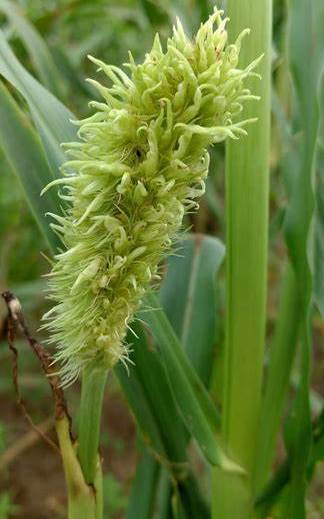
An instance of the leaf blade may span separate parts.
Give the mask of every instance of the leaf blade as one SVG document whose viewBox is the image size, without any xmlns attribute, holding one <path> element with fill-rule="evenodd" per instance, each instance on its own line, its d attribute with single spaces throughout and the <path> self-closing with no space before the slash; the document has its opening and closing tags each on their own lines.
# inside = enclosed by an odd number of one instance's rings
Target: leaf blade
<svg viewBox="0 0 324 519">
<path fill-rule="evenodd" d="M 149 326 L 157 341 L 158 346 L 166 368 L 166 372 L 177 404 L 186 425 L 199 445 L 208 462 L 225 470 L 242 473 L 242 469 L 229 459 L 215 438 L 215 425 L 219 425 L 216 410 L 199 378 L 191 366 L 168 320 L 163 312 L 159 307 L 159 303 L 155 295 L 150 292 L 145 299 L 152 310 L 140 314 L 142 318 Z"/>
<path fill-rule="evenodd" d="M 45 214 L 56 210 L 58 202 L 56 195 L 52 192 L 43 198 L 40 198 L 40 191 L 43 185 L 52 179 L 51 173 L 41 144 L 35 132 L 31 126 L 27 118 L 19 108 L 6 88 L 0 80 L 0 144 L 6 156 L 8 161 L 23 187 L 31 210 L 50 248 L 55 249 L 57 245 L 58 241 L 56 237 L 49 227 Z"/>
<path fill-rule="evenodd" d="M 52 172 L 53 178 L 59 177 L 59 168 L 65 159 L 65 155 L 61 147 L 61 143 L 76 140 L 76 131 L 74 126 L 69 121 L 74 118 L 72 113 L 53 95 L 36 80 L 21 64 L 13 53 L 4 36 L 0 29 L 0 75 L 13 85 L 26 100 L 28 104 L 34 122 L 42 140 Z"/>
<path fill-rule="evenodd" d="M 296 277 L 300 310 L 300 332 L 301 346 L 300 369 L 300 382 L 289 419 L 286 424 L 285 437 L 289 455 L 290 471 L 290 483 L 283 507 L 282 516 L 288 519 L 302 519 L 306 518 L 305 501 L 307 468 L 311 451 L 312 437 L 310 399 L 310 366 L 312 342 L 311 331 L 311 316 L 313 281 L 313 266 L 310 256 L 310 243 L 313 247 L 312 223 L 314 211 L 314 194 L 313 190 L 314 164 L 319 118 L 316 94 L 318 77 L 316 52 L 313 45 L 314 25 L 316 10 L 305 0 L 292 0 L 290 7 L 290 28 L 289 32 L 290 66 L 295 86 L 303 136 L 299 152 L 300 166 L 295 175 L 285 219 L 285 236 Z M 305 75 L 303 65 L 309 62 L 309 74 Z M 311 30 L 303 31 L 306 23 Z"/>
<path fill-rule="evenodd" d="M 215 279 L 225 254 L 225 247 L 220 241 L 213 237 L 202 235 L 190 235 L 179 244 L 179 256 L 171 256 L 168 261 L 168 271 L 160 291 L 160 297 L 163 307 L 189 358 L 206 386 L 208 386 L 211 375 L 216 337 L 216 325 L 217 309 L 215 293 Z"/>
<path fill-rule="evenodd" d="M 41 80 L 46 87 L 52 92 L 59 97 L 62 91 L 61 84 L 61 79 L 59 73 L 53 60 L 50 52 L 44 40 L 30 22 L 25 18 L 16 4 L 7 0 L 0 0 L 0 10 L 5 14 L 12 25 L 28 51 Z"/>
</svg>

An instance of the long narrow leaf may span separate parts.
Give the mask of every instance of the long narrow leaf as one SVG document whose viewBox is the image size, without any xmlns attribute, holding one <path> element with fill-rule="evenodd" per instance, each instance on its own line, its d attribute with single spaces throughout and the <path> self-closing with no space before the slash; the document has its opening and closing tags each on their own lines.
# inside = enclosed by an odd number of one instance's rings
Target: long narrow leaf
<svg viewBox="0 0 324 519">
<path fill-rule="evenodd" d="M 215 281 L 215 277 L 224 257 L 225 251 L 224 245 L 217 239 L 202 235 L 192 235 L 179 243 L 178 255 L 170 257 L 168 264 L 168 272 L 160 291 L 160 298 L 169 320 L 188 356 L 205 385 L 208 386 L 213 363 L 216 334 L 216 321 L 217 315 Z"/>
<path fill-rule="evenodd" d="M 45 216 L 46 212 L 55 212 L 57 207 L 58 202 L 55 193 L 49 193 L 43 198 L 40 197 L 40 192 L 42 188 L 51 178 L 51 173 L 40 140 L 26 116 L 19 108 L 6 88 L 0 80 L 0 144 L 13 171 L 17 176 L 22 185 L 32 212 L 40 228 L 50 247 L 55 248 L 57 244 L 57 240 L 55 235 L 49 227 L 48 220 Z"/>
<path fill-rule="evenodd" d="M 315 301 L 321 313 L 322 317 L 324 317 L 324 70 L 323 68 L 319 91 L 320 125 L 318 139 L 318 147 L 316 167 L 316 194 L 315 231 L 314 272 L 314 295 Z M 323 24 L 324 22 L 324 15 L 323 17 Z"/>
<path fill-rule="evenodd" d="M 257 497 L 256 502 L 256 508 L 263 511 L 261 517 L 265 517 L 267 512 L 270 510 L 273 503 L 277 501 L 279 496 L 285 487 L 290 481 L 290 474 L 289 459 L 286 459 L 276 471 L 274 477 L 270 480 L 262 491 Z M 324 460 L 324 410 L 323 408 L 318 417 L 313 424 L 312 428 L 313 446 L 307 470 L 307 476 L 309 480 L 311 478 L 316 462 Z"/>
<path fill-rule="evenodd" d="M 167 374 L 176 402 L 188 429 L 196 440 L 206 458 L 211 464 L 219 466 L 225 470 L 236 472 L 241 472 L 241 468 L 228 458 L 216 439 L 215 430 L 218 425 L 217 412 L 210 398 L 198 376 L 191 366 L 168 320 L 163 312 L 159 307 L 159 303 L 155 295 L 151 293 L 146 298 L 148 304 L 153 310 L 144 312 L 140 315 L 148 324 L 155 338 L 165 365 Z"/>
<path fill-rule="evenodd" d="M 0 0 L 0 9 L 7 17 L 25 46 L 34 64 L 36 70 L 43 84 L 52 92 L 59 97 L 62 91 L 62 78 L 61 78 L 47 46 L 43 39 L 32 25 L 23 15 L 15 2 L 6 0 Z"/>
<path fill-rule="evenodd" d="M 290 386 L 290 377 L 296 354 L 299 332 L 299 327 L 295 325 L 300 321 L 301 310 L 299 302 L 299 291 L 295 273 L 289 259 L 283 277 L 280 295 L 280 304 L 273 337 L 270 347 L 270 357 L 263 399 L 258 437 L 257 461 L 255 478 L 256 484 L 256 492 L 260 491 L 266 482 L 270 471 L 276 443 L 277 436 L 285 404 L 287 400 Z M 288 120 L 281 106 L 279 97 L 273 92 L 273 106 L 280 137 L 284 153 L 280 166 L 281 174 L 285 180 L 288 196 L 292 196 L 295 174 L 299 166 L 299 147 Z"/>
<path fill-rule="evenodd" d="M 150 435 L 151 430 L 143 416 L 138 421 L 138 410 L 135 414 L 142 438 L 156 459 L 167 469 L 170 479 L 177 488 L 176 492 L 177 498 L 181 506 L 190 506 L 202 510 L 206 510 L 206 505 L 188 468 L 188 462 L 186 452 L 189 438 L 177 408 L 159 355 L 148 341 L 143 329 L 136 322 L 131 326 L 138 337 L 131 336 L 128 338 L 132 341 L 130 359 L 134 364 L 131 369 L 129 378 L 125 377 L 125 371 L 121 373 L 122 366 L 117 368 L 118 375 L 124 389 L 128 394 L 128 385 L 133 383 L 134 377 L 140 389 L 139 395 L 145 394 L 145 408 L 149 410 L 150 419 L 156 424 L 156 428 L 159 432 L 159 439 L 164 448 L 161 453 L 161 445 L 156 443 L 156 437 Z M 134 412 L 134 402 L 131 398 L 131 406 Z M 133 485 L 138 485 L 137 478 Z M 136 399 L 135 405 L 139 405 Z M 152 463 L 149 458 L 148 464 Z M 137 394 L 133 397 L 137 399 Z"/>
<path fill-rule="evenodd" d="M 73 115 L 60 101 L 38 82 L 20 63 L 12 51 L 1 31 L 0 32 L 0 74 L 15 87 L 26 100 L 28 104 L 32 117 L 41 137 L 52 172 L 53 178 L 59 176 L 59 168 L 65 159 L 64 153 L 60 145 L 64 142 L 72 141 L 76 139 L 76 128 L 70 123 L 70 119 L 74 119 Z"/>
<path fill-rule="evenodd" d="M 159 428 L 161 434 L 167 457 L 164 461 L 170 465 L 170 469 L 176 477 L 183 475 L 183 464 L 187 462 L 186 453 L 187 442 L 186 433 L 175 403 L 173 397 L 164 368 L 157 353 L 147 341 L 147 336 L 139 323 L 132 323 L 132 329 L 138 338 L 131 336 L 131 361 L 136 365 L 136 375 L 141 382 L 151 409 Z"/>
<path fill-rule="evenodd" d="M 129 499 L 126 513 L 124 519 L 151 519 L 153 515 L 153 511 L 154 499 L 158 482 L 159 470 L 158 462 L 153 458 L 149 451 L 143 448 L 143 452 L 137 466 L 136 473 Z"/>
<path fill-rule="evenodd" d="M 282 285 L 280 306 L 275 331 L 270 350 L 270 359 L 261 413 L 257 453 L 256 480 L 256 490 L 260 490 L 266 482 L 270 471 L 276 444 L 277 435 L 279 428 L 290 385 L 290 376 L 297 347 L 300 312 L 298 293 L 295 274 L 289 262 L 285 271 Z"/>
<path fill-rule="evenodd" d="M 301 312 L 300 328 L 301 346 L 300 383 L 289 420 L 286 427 L 286 442 L 289 454 L 291 480 L 282 515 L 286 519 L 304 519 L 306 515 L 305 508 L 306 474 L 312 442 L 310 404 L 309 398 L 311 345 L 311 326 L 312 266 L 309 259 L 309 252 L 311 224 L 314 210 L 314 196 L 313 189 L 316 142 L 319 121 L 316 95 L 317 87 L 316 58 L 314 54 L 314 47 L 312 30 L 304 31 L 305 25 L 312 29 L 315 12 L 309 2 L 304 0 L 293 0 L 290 5 L 290 63 L 296 89 L 298 106 L 300 111 L 300 118 L 304 134 L 300 152 L 300 169 L 297 171 L 286 215 L 285 223 L 286 239 L 296 276 Z M 309 72 L 306 77 L 303 66 L 307 62 L 309 66 Z"/>
<path fill-rule="evenodd" d="M 152 447 L 154 451 L 158 453 L 162 458 L 167 459 L 167 454 L 163 442 L 162 437 L 148 401 L 147 396 L 136 374 L 136 368 L 131 366 L 129 374 L 126 372 L 125 367 L 119 364 L 114 369 L 130 407 L 134 415 L 137 424 L 142 434 L 143 439 L 148 447 Z"/>
</svg>

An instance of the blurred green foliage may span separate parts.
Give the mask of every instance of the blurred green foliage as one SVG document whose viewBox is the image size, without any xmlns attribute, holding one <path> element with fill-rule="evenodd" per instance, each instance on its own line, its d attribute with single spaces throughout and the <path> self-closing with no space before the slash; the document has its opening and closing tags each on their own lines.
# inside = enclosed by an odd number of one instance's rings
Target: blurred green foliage
<svg viewBox="0 0 324 519">
<path fill-rule="evenodd" d="M 0 238 L 2 245 L 0 251 L 0 286 L 3 287 L 32 281 L 38 279 L 42 272 L 44 267 L 44 262 L 40 260 L 39 251 L 44 248 L 44 242 L 42 237 L 26 203 L 25 198 L 17 179 L 13 176 L 9 166 L 4 157 L 0 151 L 0 166 L 1 170 L 0 181 Z"/>
<path fill-rule="evenodd" d="M 105 516 L 108 519 L 114 519 L 120 515 L 126 508 L 127 502 L 127 498 L 124 490 L 122 486 L 119 481 L 115 478 L 113 474 L 109 473 L 104 476 L 103 482 L 104 494 L 104 498 Z"/>
<path fill-rule="evenodd" d="M 4 492 L 0 493 L 0 519 L 8 519 L 16 516 L 19 512 L 19 507 L 12 502 L 12 498 L 9 492 Z"/>
</svg>

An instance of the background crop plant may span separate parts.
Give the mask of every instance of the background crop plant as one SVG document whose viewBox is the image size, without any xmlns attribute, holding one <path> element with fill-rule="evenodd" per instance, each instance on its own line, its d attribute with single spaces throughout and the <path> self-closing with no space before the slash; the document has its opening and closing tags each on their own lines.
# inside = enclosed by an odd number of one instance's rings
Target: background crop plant
<svg viewBox="0 0 324 519">
<path fill-rule="evenodd" d="M 7 340 L 12 356 L 0 350 L 0 406 L 9 431 L 0 457 L 0 491 L 14 503 L 4 514 L 91 519 L 302 519 L 321 512 L 320 489 L 324 431 L 319 361 L 311 378 L 312 348 L 320 360 L 323 307 L 323 93 L 324 9 L 322 0 L 259 0 L 227 0 L 216 6 L 210 1 L 85 0 L 44 2 L 0 0 L 0 187 L 1 224 L 0 279 L 5 305 L 0 311 L 0 337 Z M 56 454 L 61 455 L 67 490 L 67 509 L 57 487 Z M 42 474 L 35 487 L 33 476 L 20 479 L 34 452 L 38 453 L 36 474 Z M 12 380 L 21 414 L 9 410 Z M 49 263 L 40 261 L 40 249 L 49 259 L 51 271 L 41 278 Z M 28 199 L 31 217 L 27 218 L 24 197 Z M 58 446 L 50 432 L 54 421 Z M 28 419 L 26 433 L 18 420 Z M 84 76 L 94 77 L 94 64 L 98 69 L 98 81 Z M 11 181 L 14 172 L 23 189 Z M 128 48 L 128 62 L 121 66 Z M 51 398 L 44 385 L 50 384 Z"/>
</svg>

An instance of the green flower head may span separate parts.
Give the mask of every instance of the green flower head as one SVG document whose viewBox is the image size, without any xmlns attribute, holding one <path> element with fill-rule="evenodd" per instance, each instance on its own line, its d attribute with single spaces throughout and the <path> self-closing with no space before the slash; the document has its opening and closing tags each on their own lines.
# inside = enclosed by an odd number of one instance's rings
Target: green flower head
<svg viewBox="0 0 324 519">
<path fill-rule="evenodd" d="M 197 200 L 204 192 L 209 162 L 208 147 L 229 137 L 235 139 L 246 133 L 244 127 L 249 121 L 238 121 L 243 101 L 256 98 L 243 86 L 246 78 L 252 75 L 258 59 L 242 71 L 238 66 L 241 41 L 247 31 L 243 31 L 234 44 L 227 44 L 226 19 L 222 19 L 222 12 L 217 9 L 201 27 L 193 40 L 187 37 L 180 22 L 176 26 L 164 52 L 157 34 L 152 49 L 138 66 L 129 53 L 128 73 L 90 57 L 108 79 L 108 87 L 90 79 L 102 97 L 102 102 L 90 102 L 95 114 L 79 123 L 79 142 L 66 144 L 70 159 L 63 167 L 64 177 L 50 184 L 64 184 L 60 196 L 68 201 L 68 208 L 62 216 L 52 215 L 55 221 L 51 226 L 61 237 L 65 250 L 56 255 L 49 282 L 50 296 L 56 305 L 44 316 L 46 328 L 51 332 L 50 341 L 58 345 L 57 359 L 62 365 L 63 382 L 67 384 L 76 379 L 82 369 L 94 360 L 108 368 L 127 358 L 126 333 L 149 285 L 159 279 L 159 262 L 170 250 L 179 231 L 185 214 L 198 208 Z"/>
</svg>

